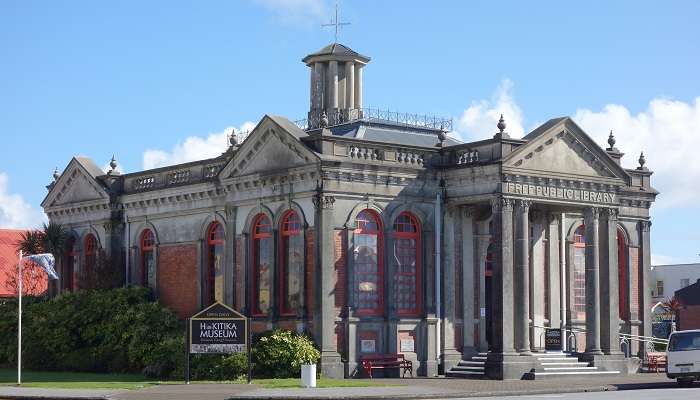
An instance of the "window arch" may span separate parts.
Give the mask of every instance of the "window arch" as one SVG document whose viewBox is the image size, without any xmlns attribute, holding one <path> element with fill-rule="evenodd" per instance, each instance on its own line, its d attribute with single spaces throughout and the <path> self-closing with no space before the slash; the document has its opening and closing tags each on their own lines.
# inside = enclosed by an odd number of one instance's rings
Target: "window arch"
<svg viewBox="0 0 700 400">
<path fill-rule="evenodd" d="M 224 240 L 225 237 L 223 225 L 217 221 L 213 221 L 210 225 L 207 231 L 207 263 L 205 285 L 205 302 L 205 306 L 213 303 L 216 301 L 223 301 L 223 272 Z"/>
<path fill-rule="evenodd" d="M 283 315 L 295 315 L 301 303 L 304 261 L 304 242 L 302 221 L 297 212 L 290 210 L 285 214 L 280 223 L 280 281 L 279 285 L 280 301 L 280 313 Z"/>
<path fill-rule="evenodd" d="M 77 256 L 76 247 L 76 241 L 74 236 L 70 236 L 67 242 L 66 247 L 64 266 L 63 265 L 62 288 L 65 290 L 74 291 L 74 273 L 75 257 Z"/>
<path fill-rule="evenodd" d="M 151 229 L 147 229 L 142 232 L 140 241 L 141 253 L 140 267 L 141 277 L 141 282 L 142 286 L 154 289 L 156 288 L 156 272 L 154 251 L 155 245 L 155 236 Z"/>
<path fill-rule="evenodd" d="M 252 295 L 252 314 L 260 316 L 267 315 L 271 306 L 272 294 L 272 271 L 274 264 L 274 240 L 272 236 L 272 227 L 269 218 L 264 214 L 258 214 L 255 218 L 252 227 L 252 244 L 253 266 L 252 282 L 253 286 Z"/>
<path fill-rule="evenodd" d="M 618 268 L 619 302 L 619 315 L 620 319 L 624 320 L 628 318 L 627 311 L 627 248 L 623 231 L 618 228 L 617 233 Z"/>
<path fill-rule="evenodd" d="M 84 240 L 84 246 L 85 268 L 85 274 L 89 275 L 94 273 L 94 269 L 96 264 L 97 248 L 97 241 L 95 237 L 92 233 L 88 233 Z"/>
<path fill-rule="evenodd" d="M 393 257 L 396 267 L 394 274 L 394 302 L 398 315 L 409 316 L 416 316 L 420 314 L 422 309 L 422 275 L 421 230 L 418 221 L 414 215 L 407 212 L 401 212 L 394 222 L 393 231 L 394 238 L 393 245 Z"/>
<path fill-rule="evenodd" d="M 354 281 L 353 289 L 358 315 L 381 315 L 383 311 L 383 291 L 383 248 L 382 225 L 378 214 L 371 210 L 363 210 L 356 217 L 356 228 L 354 232 Z"/>
<path fill-rule="evenodd" d="M 572 311 L 575 318 L 581 320 L 585 319 L 586 307 L 586 296 L 585 267 L 585 225 L 581 225 L 574 231 L 573 252 L 573 298 Z"/>
</svg>

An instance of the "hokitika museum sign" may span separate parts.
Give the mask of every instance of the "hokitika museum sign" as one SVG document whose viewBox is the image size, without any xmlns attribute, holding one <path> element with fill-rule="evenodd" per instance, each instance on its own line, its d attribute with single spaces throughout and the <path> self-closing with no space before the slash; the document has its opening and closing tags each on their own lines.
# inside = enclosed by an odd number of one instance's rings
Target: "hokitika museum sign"
<svg viewBox="0 0 700 400">
<path fill-rule="evenodd" d="M 217 302 L 190 318 L 189 325 L 190 349 L 190 353 L 220 353 L 227 354 L 241 352 L 245 352 L 247 343 L 247 319 L 236 311 L 222 304 Z"/>
</svg>

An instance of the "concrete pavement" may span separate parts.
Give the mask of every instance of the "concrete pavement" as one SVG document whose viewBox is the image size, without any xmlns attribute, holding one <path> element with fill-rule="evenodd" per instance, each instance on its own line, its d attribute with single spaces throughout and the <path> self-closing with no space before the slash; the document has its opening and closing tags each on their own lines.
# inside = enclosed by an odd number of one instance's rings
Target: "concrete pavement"
<svg viewBox="0 0 700 400">
<path fill-rule="evenodd" d="M 451 398 L 471 398 L 499 396 L 535 396 L 548 393 L 547 399 L 553 394 L 647 389 L 652 390 L 675 390 L 678 385 L 661 374 L 638 374 L 638 375 L 604 379 L 582 378 L 564 378 L 556 380 L 538 381 L 504 381 L 452 379 L 446 378 L 376 379 L 375 382 L 397 386 L 385 386 L 342 388 L 320 388 L 308 389 L 298 388 L 276 389 L 264 389 L 255 385 L 237 384 L 202 384 L 182 385 L 164 384 L 136 390 L 102 390 L 52 389 L 0 387 L 0 399 L 77 399 L 144 400 L 177 400 L 194 399 L 199 400 L 256 399 L 309 399 L 313 398 L 334 399 L 370 399 Z M 697 399 L 700 394 L 700 384 L 695 384 L 693 393 Z"/>
</svg>

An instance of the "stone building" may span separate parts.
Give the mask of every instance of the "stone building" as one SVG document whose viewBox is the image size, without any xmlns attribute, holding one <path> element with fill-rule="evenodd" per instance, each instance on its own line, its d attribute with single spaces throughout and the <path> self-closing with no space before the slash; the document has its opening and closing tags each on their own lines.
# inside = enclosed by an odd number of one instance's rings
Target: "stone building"
<svg viewBox="0 0 700 400">
<path fill-rule="evenodd" d="M 494 378 L 521 378 L 536 366 L 545 327 L 580 330 L 565 342 L 601 369 L 623 369 L 618 332 L 649 335 L 650 207 L 656 196 L 642 155 L 637 169 L 624 169 L 611 132 L 608 149 L 603 149 L 568 117 L 551 119 L 521 139 L 509 138 L 503 117 L 491 137 L 465 144 L 446 136 L 452 121 L 363 108 L 363 73 L 371 59 L 340 44 L 332 44 L 302 59 L 310 70 L 310 109 L 306 120 L 294 123 L 283 117 L 266 115 L 240 144 L 233 137 L 230 146 L 220 157 L 121 175 L 114 168 L 106 174 L 87 158 L 75 156 L 51 185 L 42 205 L 50 220 L 65 225 L 72 234 L 68 254 L 60 263 L 60 290 L 74 290 L 87 270 L 94 268 L 96 253 L 124 254 L 127 283 L 151 287 L 157 297 L 184 318 L 218 300 L 251 317 L 256 332 L 278 327 L 311 333 L 322 351 L 321 370 L 327 376 L 355 376 L 363 354 L 403 352 L 414 364 L 417 375 L 433 376 L 481 353 L 487 376 Z"/>
</svg>

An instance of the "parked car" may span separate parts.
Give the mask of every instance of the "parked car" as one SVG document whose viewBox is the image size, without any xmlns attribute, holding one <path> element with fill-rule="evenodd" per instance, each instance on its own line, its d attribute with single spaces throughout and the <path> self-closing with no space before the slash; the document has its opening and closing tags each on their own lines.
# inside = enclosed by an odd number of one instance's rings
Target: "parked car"
<svg viewBox="0 0 700 400">
<path fill-rule="evenodd" d="M 667 349 L 667 376 L 671 379 L 676 379 L 680 385 L 690 385 L 695 380 L 700 380 L 700 330 L 687 330 L 673 332 L 669 338 L 669 343 Z"/>
</svg>

